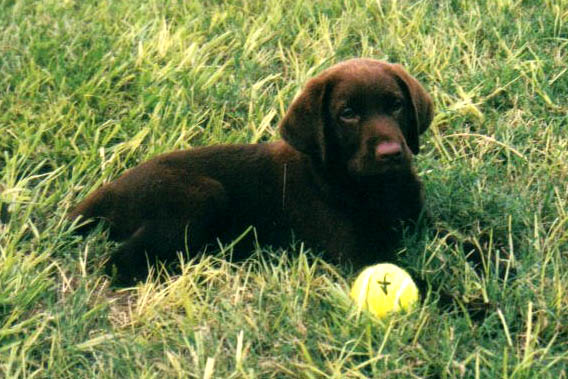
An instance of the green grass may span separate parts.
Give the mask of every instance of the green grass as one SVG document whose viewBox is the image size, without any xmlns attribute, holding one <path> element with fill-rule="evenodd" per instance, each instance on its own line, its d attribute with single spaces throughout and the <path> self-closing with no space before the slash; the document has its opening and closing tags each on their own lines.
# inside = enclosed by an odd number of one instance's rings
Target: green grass
<svg viewBox="0 0 568 379">
<path fill-rule="evenodd" d="M 568 4 L 566 0 L 316 1 L 284 0 L 219 1 L 62 1 L 0 0 L 0 373 L 5 377 L 403 377 L 566 377 L 568 361 Z M 356 317 L 346 294 L 354 276 L 313 257 L 299 244 L 288 251 L 259 250 L 249 261 L 234 265 L 215 255 L 184 263 L 182 274 L 120 290 L 111 289 L 100 267 L 113 247 L 100 232 L 83 239 L 73 235 L 63 217 L 70 207 L 99 185 L 116 177 L 125 169 L 164 151 L 216 143 L 259 142 L 278 139 L 277 126 L 290 102 L 308 78 L 336 62 L 356 56 L 367 56 L 401 63 L 429 89 L 437 106 L 436 120 L 425 135 L 416 164 L 425 185 L 428 208 L 436 225 L 423 232 L 407 235 L 400 259 L 416 278 L 428 284 L 424 302 L 415 311 L 380 322 L 367 315 Z M 477 267 L 470 258 L 471 245 L 482 252 Z"/>
</svg>

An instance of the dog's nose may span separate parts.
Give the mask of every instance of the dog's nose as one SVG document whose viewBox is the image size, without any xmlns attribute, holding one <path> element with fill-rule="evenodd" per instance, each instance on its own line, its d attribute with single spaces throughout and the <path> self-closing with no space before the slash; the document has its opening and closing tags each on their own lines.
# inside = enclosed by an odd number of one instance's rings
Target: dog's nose
<svg viewBox="0 0 568 379">
<path fill-rule="evenodd" d="M 402 147 L 400 143 L 394 142 L 390 142 L 386 141 L 378 144 L 375 149 L 375 155 L 377 160 L 382 159 L 399 159 L 402 154 Z"/>
</svg>

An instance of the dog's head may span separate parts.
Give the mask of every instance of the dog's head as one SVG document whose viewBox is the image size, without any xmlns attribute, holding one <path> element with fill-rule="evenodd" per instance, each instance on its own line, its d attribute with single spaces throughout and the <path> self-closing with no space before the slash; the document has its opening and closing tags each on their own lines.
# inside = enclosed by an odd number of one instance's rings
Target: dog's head
<svg viewBox="0 0 568 379">
<path fill-rule="evenodd" d="M 326 167 L 345 171 L 347 175 L 357 178 L 368 177 L 409 166 L 413 155 L 419 153 L 419 135 L 429 127 L 433 117 L 433 107 L 432 100 L 417 80 L 412 77 L 399 65 L 371 59 L 353 59 L 333 66 L 308 82 L 304 90 L 292 104 L 280 126 L 282 137 L 297 150 L 308 155 L 316 162 Z"/>
</svg>

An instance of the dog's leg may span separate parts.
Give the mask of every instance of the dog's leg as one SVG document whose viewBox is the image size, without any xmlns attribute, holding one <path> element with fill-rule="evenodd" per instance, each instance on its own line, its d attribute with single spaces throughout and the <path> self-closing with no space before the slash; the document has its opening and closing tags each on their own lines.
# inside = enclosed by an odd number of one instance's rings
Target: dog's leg
<svg viewBox="0 0 568 379">
<path fill-rule="evenodd" d="M 113 252 L 105 267 L 107 274 L 113 278 L 116 284 L 125 285 L 134 283 L 139 280 L 143 280 L 148 275 L 148 265 L 159 261 L 165 264 L 174 259 L 177 253 L 185 253 L 193 256 L 200 250 L 207 238 L 209 224 L 198 221 L 194 222 L 186 220 L 171 219 L 149 221 L 140 227 Z"/>
<path fill-rule="evenodd" d="M 121 240 L 124 241 L 112 255 L 106 266 L 107 274 L 114 277 L 115 281 L 121 284 L 128 284 L 144 278 L 147 274 L 148 264 L 153 264 L 157 260 L 164 263 L 176 259 L 176 253 L 180 252 L 193 256 L 200 252 L 207 243 L 226 226 L 227 214 L 227 198 L 221 183 L 208 178 L 201 178 L 177 191 L 160 194 L 162 199 L 169 199 L 164 202 L 164 208 L 157 210 L 152 219 L 137 219 L 135 231 Z M 121 215 L 121 220 L 113 220 L 111 227 L 111 236 L 116 228 L 120 229 L 120 225 L 129 221 L 123 218 L 127 215 Z"/>
</svg>

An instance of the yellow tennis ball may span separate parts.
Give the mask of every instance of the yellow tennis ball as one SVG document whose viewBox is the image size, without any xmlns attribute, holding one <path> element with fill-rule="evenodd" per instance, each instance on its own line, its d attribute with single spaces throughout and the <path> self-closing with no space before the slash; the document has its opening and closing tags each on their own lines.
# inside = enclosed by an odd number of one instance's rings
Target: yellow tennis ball
<svg viewBox="0 0 568 379">
<path fill-rule="evenodd" d="M 393 264 L 384 263 L 375 265 L 368 267 L 361 272 L 356 279 L 351 289 L 351 297 L 355 302 L 360 310 L 365 309 L 380 318 L 384 317 L 391 312 L 397 312 L 401 310 L 409 311 L 419 298 L 419 292 L 414 282 L 409 274 L 401 268 Z"/>
</svg>

